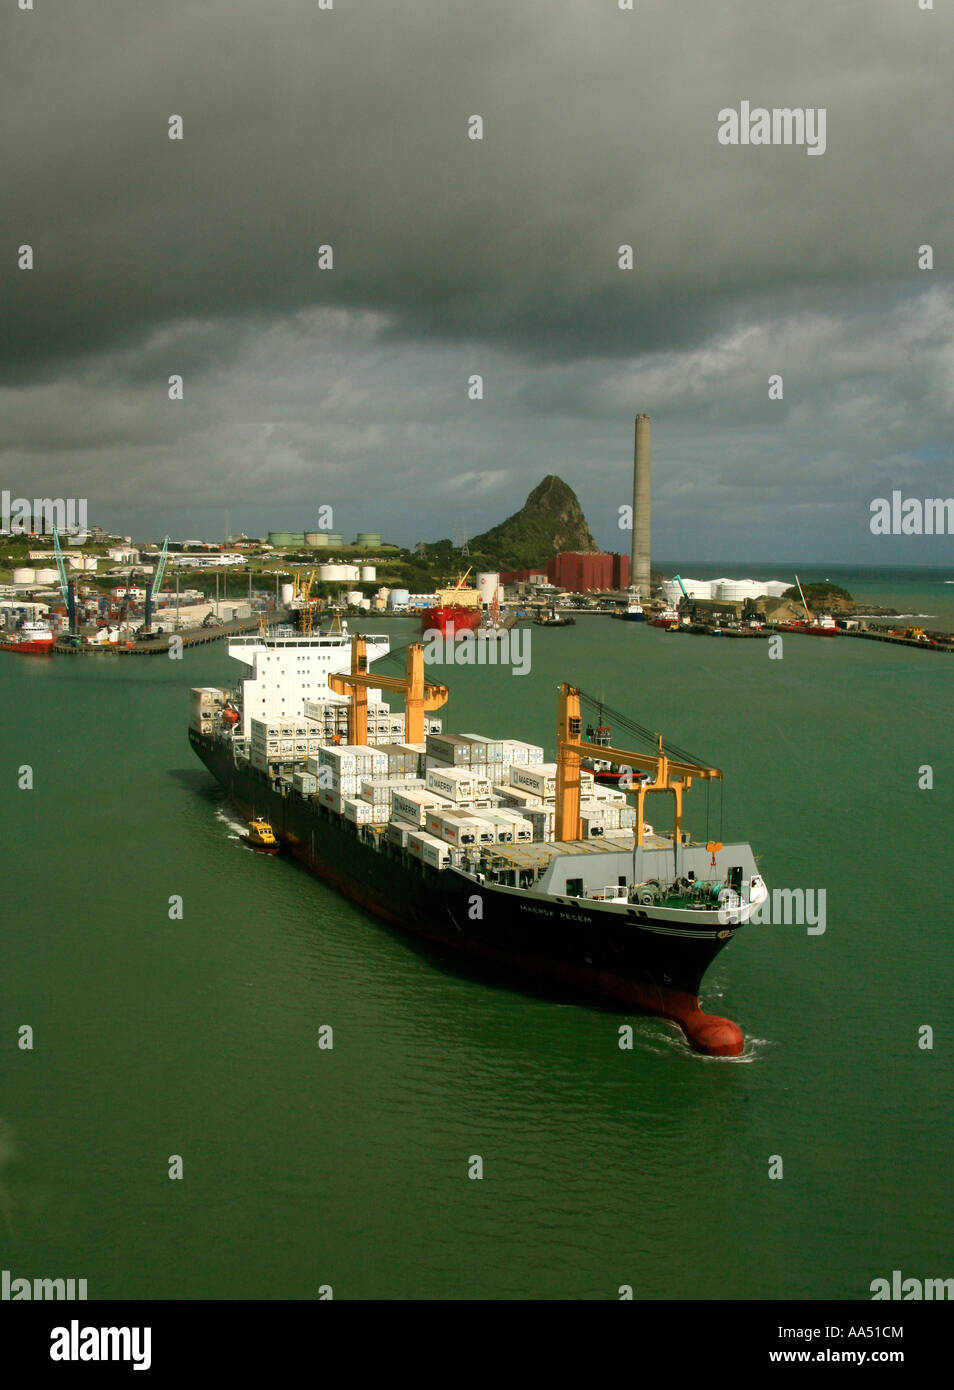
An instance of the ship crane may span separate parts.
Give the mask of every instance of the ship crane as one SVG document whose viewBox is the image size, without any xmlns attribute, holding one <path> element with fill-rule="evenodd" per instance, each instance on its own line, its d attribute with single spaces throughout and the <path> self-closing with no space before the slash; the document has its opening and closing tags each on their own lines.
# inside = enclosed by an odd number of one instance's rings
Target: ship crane
<svg viewBox="0 0 954 1390">
<path fill-rule="evenodd" d="M 658 749 L 655 755 L 647 755 L 586 740 L 581 737 L 582 728 L 580 691 L 564 682 L 559 688 L 555 822 L 555 840 L 574 841 L 582 838 L 580 807 L 580 765 L 582 756 L 590 755 L 651 772 L 656 780 L 651 785 L 641 784 L 635 791 L 637 802 L 635 836 L 636 848 L 643 844 L 644 805 L 646 797 L 652 793 L 668 792 L 674 795 L 673 846 L 680 844 L 682 829 L 683 794 L 691 785 L 693 779 L 722 779 L 722 772 L 718 769 L 668 758 L 663 751 L 662 735 L 657 735 Z M 711 850 L 716 841 L 706 846 Z"/>
<path fill-rule="evenodd" d="M 348 736 L 350 744 L 367 745 L 367 692 L 369 687 L 403 694 L 405 709 L 405 743 L 423 742 L 425 738 L 425 712 L 443 707 L 449 696 L 448 687 L 424 681 L 423 646 L 417 643 L 407 646 L 405 678 L 372 675 L 368 671 L 366 638 L 356 633 L 352 637 L 351 673 L 330 674 L 327 683 L 335 693 L 349 695 Z"/>
</svg>

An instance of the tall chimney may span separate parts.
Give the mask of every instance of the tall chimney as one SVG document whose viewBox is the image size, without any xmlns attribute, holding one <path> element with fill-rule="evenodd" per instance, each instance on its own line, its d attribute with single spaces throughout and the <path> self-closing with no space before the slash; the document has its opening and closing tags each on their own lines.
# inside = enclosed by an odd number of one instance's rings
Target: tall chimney
<svg viewBox="0 0 954 1390">
<path fill-rule="evenodd" d="M 650 538 L 651 522 L 650 435 L 650 418 L 648 414 L 638 414 L 635 419 L 635 432 L 631 569 L 630 583 L 639 589 L 644 600 L 650 596 L 651 588 Z"/>
</svg>

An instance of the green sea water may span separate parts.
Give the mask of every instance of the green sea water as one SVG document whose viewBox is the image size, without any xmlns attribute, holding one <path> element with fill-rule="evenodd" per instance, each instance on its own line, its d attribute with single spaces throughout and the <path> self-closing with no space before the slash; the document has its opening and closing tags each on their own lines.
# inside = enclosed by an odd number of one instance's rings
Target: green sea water
<svg viewBox="0 0 954 1390">
<path fill-rule="evenodd" d="M 185 660 L 100 658 L 32 660 L 0 655 L 3 878 L 0 947 L 0 1266 L 21 1277 L 86 1277 L 93 1298 L 315 1298 L 329 1284 L 336 1298 L 616 1298 L 623 1284 L 639 1299 L 864 1298 L 878 1276 L 953 1276 L 949 1208 L 952 1121 L 951 854 L 954 808 L 950 720 L 954 657 L 857 641 L 785 637 L 783 660 L 769 660 L 767 644 L 670 635 L 642 626 L 583 617 L 573 629 L 532 631 L 532 670 L 523 678 L 489 667 L 446 668 L 445 727 L 533 739 L 553 751 L 557 682 L 568 679 L 725 769 L 725 835 L 751 841 L 769 886 L 826 890 L 826 930 L 751 925 L 722 953 L 703 986 L 703 1006 L 737 1020 L 748 1040 L 738 1060 L 700 1058 L 668 1022 L 551 998 L 424 950 L 343 900 L 292 863 L 251 854 L 237 840 L 242 827 L 187 744 L 188 687 L 232 681 L 238 670 L 221 644 L 188 652 Z M 688 795 L 688 828 L 705 833 L 705 788 Z M 395 646 L 416 634 L 411 622 L 388 625 Z M 634 1024 L 633 1050 L 617 1046 L 622 1023 Z M 182 895 L 183 919 L 169 920 L 170 895 Z M 21 766 L 33 768 L 33 790 L 17 789 Z M 317 1047 L 321 1026 L 333 1026 L 333 1050 Z M 33 1028 L 33 1050 L 17 1046 L 21 1026 Z M 918 789 L 922 766 L 932 766 L 934 789 Z M 171 1155 L 182 1156 L 182 1180 L 168 1178 Z M 467 1177 L 472 1155 L 483 1158 L 482 1180 Z M 933 1049 L 918 1047 L 922 1026 L 933 1028 Z"/>
</svg>

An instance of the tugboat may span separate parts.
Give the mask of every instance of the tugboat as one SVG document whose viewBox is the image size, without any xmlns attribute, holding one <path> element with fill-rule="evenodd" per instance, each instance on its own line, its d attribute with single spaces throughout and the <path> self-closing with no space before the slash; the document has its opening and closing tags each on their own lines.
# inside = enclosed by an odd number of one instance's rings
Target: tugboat
<svg viewBox="0 0 954 1390">
<path fill-rule="evenodd" d="M 251 848 L 259 852 L 270 854 L 278 854 L 280 850 L 280 845 L 274 834 L 269 822 L 261 818 L 254 818 L 248 822 L 248 834 L 242 840 Z"/>
<path fill-rule="evenodd" d="M 595 782 L 619 788 L 622 783 L 625 790 L 636 790 L 640 784 L 650 785 L 651 779 L 646 772 L 636 770 L 631 767 L 617 764 L 607 760 L 595 758 L 583 758 L 580 765 L 593 773 Z M 602 724 L 596 727 L 588 723 L 586 733 L 586 742 L 606 747 L 611 746 L 611 727 Z"/>
<path fill-rule="evenodd" d="M 679 626 L 679 615 L 675 608 L 668 606 L 660 611 L 657 615 L 650 620 L 650 625 L 667 630 L 678 630 Z"/>
<path fill-rule="evenodd" d="M 617 611 L 614 616 L 624 621 L 635 622 L 645 622 L 645 614 L 641 603 L 639 590 L 631 590 L 631 597 L 628 606 L 621 612 Z"/>
<path fill-rule="evenodd" d="M 0 641 L 0 649 L 23 655 L 50 655 L 55 640 L 53 632 L 44 620 L 25 620 L 14 635 L 7 639 Z"/>
<path fill-rule="evenodd" d="M 567 614 L 558 615 L 554 604 L 547 609 L 541 609 L 534 619 L 535 625 L 554 627 L 560 627 L 574 625 L 576 621 L 574 617 Z"/>
</svg>

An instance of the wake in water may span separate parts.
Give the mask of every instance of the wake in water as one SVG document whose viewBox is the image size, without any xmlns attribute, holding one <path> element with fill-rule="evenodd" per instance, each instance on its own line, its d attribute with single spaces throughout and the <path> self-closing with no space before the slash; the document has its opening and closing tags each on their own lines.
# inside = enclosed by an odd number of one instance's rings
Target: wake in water
<svg viewBox="0 0 954 1390">
<path fill-rule="evenodd" d="M 774 1044 L 771 1040 L 746 1036 L 742 1053 L 735 1056 L 716 1056 L 700 1053 L 691 1047 L 679 1026 L 666 1020 L 645 1018 L 638 1021 L 643 1028 L 634 1023 L 634 1043 L 638 1042 L 640 1050 L 657 1056 L 678 1053 L 695 1062 L 719 1065 L 747 1065 L 760 1060 Z"/>
<path fill-rule="evenodd" d="M 229 832 L 228 838 L 234 840 L 244 839 L 248 832 L 247 826 L 243 822 L 235 820 L 233 816 L 222 807 L 218 807 L 215 812 L 216 819 L 227 827 Z"/>
</svg>

